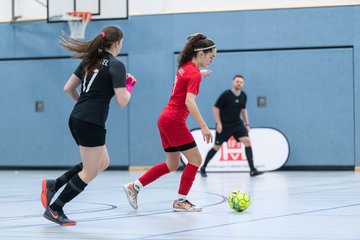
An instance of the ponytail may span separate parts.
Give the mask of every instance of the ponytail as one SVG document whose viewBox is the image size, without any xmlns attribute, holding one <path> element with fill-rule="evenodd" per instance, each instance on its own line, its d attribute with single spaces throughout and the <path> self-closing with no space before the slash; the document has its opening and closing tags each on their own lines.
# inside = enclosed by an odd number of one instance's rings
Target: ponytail
<svg viewBox="0 0 360 240">
<path fill-rule="evenodd" d="M 84 65 L 84 69 L 85 73 L 88 73 L 99 67 L 102 56 L 104 50 L 111 48 L 112 44 L 119 41 L 123 38 L 123 34 L 121 30 L 116 26 L 108 26 L 103 28 L 100 34 L 96 35 L 93 39 L 87 42 L 74 39 L 69 36 L 63 32 L 60 37 L 60 45 L 69 50 L 75 53 L 73 55 L 74 58 L 83 59 Z"/>
</svg>

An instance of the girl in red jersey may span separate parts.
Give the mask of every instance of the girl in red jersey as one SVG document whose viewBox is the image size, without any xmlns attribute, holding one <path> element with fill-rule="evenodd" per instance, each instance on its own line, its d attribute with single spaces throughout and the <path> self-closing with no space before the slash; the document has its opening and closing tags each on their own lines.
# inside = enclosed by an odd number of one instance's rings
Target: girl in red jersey
<svg viewBox="0 0 360 240">
<path fill-rule="evenodd" d="M 189 37 L 187 42 L 180 54 L 178 58 L 178 69 L 171 96 L 169 102 L 160 115 L 158 119 L 158 126 L 163 147 L 166 154 L 166 161 L 158 164 L 152 167 L 138 179 L 123 186 L 129 202 L 134 209 L 138 209 L 137 200 L 137 196 L 140 190 L 163 175 L 175 170 L 179 167 L 180 159 L 180 152 L 184 154 L 188 160 L 188 164 L 186 165 L 182 174 L 178 194 L 178 198 L 173 202 L 173 211 L 201 211 L 202 208 L 193 204 L 187 200 L 187 196 L 193 183 L 197 172 L 202 160 L 200 153 L 193 137 L 190 131 L 186 125 L 186 119 L 190 113 L 200 127 L 204 139 L 207 143 L 212 142 L 212 136 L 208 127 L 201 115 L 197 106 L 195 99 L 198 94 L 202 75 L 208 75 L 210 71 L 200 71 L 199 68 L 208 66 L 212 61 L 216 54 L 216 47 L 213 41 L 200 33 Z"/>
<path fill-rule="evenodd" d="M 75 53 L 74 57 L 82 59 L 81 63 L 65 84 L 64 89 L 68 96 L 76 102 L 69 119 L 69 127 L 72 135 L 80 150 L 81 163 L 77 165 L 56 179 L 43 179 L 42 184 L 41 202 L 46 210 L 43 215 L 47 219 L 61 225 L 66 226 L 75 225 L 76 221 L 68 219 L 63 210 L 65 204 L 69 202 L 82 192 L 89 183 L 97 176 L 100 171 L 104 171 L 109 166 L 110 160 L 105 142 L 106 138 L 106 134 L 105 123 L 108 117 L 110 100 L 115 96 L 117 102 L 120 107 L 125 107 L 128 103 L 131 97 L 132 90 L 136 82 L 134 77 L 126 73 L 126 69 L 124 64 L 116 58 L 122 48 L 123 38 L 123 33 L 118 26 L 107 26 L 91 40 L 87 42 L 79 41 L 71 38 L 66 35 L 62 35 L 60 43 L 65 48 Z M 51 202 L 56 192 L 64 185 L 66 185 L 55 201 Z M 80 95 L 77 90 L 78 86 L 82 89 Z"/>
</svg>

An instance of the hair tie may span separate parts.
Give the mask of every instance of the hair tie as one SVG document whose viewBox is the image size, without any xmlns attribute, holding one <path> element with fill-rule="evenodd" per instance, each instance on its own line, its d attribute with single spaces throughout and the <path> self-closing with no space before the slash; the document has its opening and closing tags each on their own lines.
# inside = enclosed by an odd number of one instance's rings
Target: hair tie
<svg viewBox="0 0 360 240">
<path fill-rule="evenodd" d="M 106 36 L 105 32 L 101 32 L 101 34 L 100 34 L 103 40 L 104 39 L 106 38 Z"/>
</svg>

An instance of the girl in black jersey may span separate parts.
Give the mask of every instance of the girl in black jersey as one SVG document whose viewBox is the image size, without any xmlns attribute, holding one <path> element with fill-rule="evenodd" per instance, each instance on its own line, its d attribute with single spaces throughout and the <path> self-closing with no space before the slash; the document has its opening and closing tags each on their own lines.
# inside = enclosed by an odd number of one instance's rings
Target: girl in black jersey
<svg viewBox="0 0 360 240">
<path fill-rule="evenodd" d="M 82 192 L 89 182 L 95 178 L 99 172 L 105 170 L 109 165 L 110 160 L 105 143 L 105 139 L 106 133 L 105 124 L 108 114 L 110 101 L 114 94 L 119 107 L 125 107 L 128 103 L 130 99 L 132 90 L 136 82 L 135 78 L 126 72 L 124 64 L 116 58 L 122 48 L 123 34 L 119 27 L 115 26 L 107 26 L 96 36 L 89 42 L 76 41 L 63 33 L 59 42 L 63 47 L 75 53 L 74 57 L 82 59 L 82 61 L 65 85 L 64 90 L 76 103 L 70 116 L 69 123 L 69 127 L 72 135 L 80 149 L 81 163 L 75 166 L 55 180 L 51 180 L 43 179 L 42 186 L 41 201 L 46 210 L 43 216 L 49 220 L 64 226 L 75 225 L 75 221 L 68 219 L 63 210 L 64 205 Z M 66 186 L 55 201 L 50 206 L 50 203 L 55 193 L 66 183 Z M 80 85 L 81 93 L 79 94 L 77 89 Z"/>
<path fill-rule="evenodd" d="M 201 167 L 200 172 L 203 177 L 207 177 L 206 170 L 206 166 L 220 148 L 223 142 L 227 141 L 231 136 L 235 137 L 236 141 L 241 141 L 245 146 L 245 151 L 250 169 L 250 176 L 256 176 L 262 174 L 255 167 L 253 161 L 253 156 L 251 144 L 248 134 L 250 127 L 248 115 L 246 108 L 247 97 L 242 88 L 244 84 L 244 79 L 242 75 L 235 75 L 233 78 L 233 86 L 231 90 L 230 89 L 223 92 L 218 99 L 213 109 L 216 126 L 216 134 L 214 147 L 210 149 L 207 155 L 203 166 Z M 242 115 L 242 119 L 240 118 L 240 114 Z"/>
</svg>

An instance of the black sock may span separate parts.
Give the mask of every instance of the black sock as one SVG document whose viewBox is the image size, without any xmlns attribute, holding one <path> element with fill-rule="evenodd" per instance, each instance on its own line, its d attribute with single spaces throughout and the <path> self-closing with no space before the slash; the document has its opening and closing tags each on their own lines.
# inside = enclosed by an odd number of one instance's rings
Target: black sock
<svg viewBox="0 0 360 240">
<path fill-rule="evenodd" d="M 64 205 L 69 202 L 83 191 L 87 185 L 86 183 L 82 181 L 78 174 L 74 174 L 76 175 L 72 178 L 70 180 L 53 204 L 51 204 L 50 208 L 56 211 L 58 211 L 62 212 L 64 210 L 62 210 Z"/>
<path fill-rule="evenodd" d="M 249 166 L 251 171 L 252 171 L 256 170 L 254 166 L 253 157 L 252 147 L 250 145 L 249 147 L 245 147 L 245 151 Z"/>
<path fill-rule="evenodd" d="M 218 151 L 213 148 L 211 148 L 207 154 L 207 157 L 206 155 L 205 161 L 202 167 L 202 169 L 204 169 L 205 171 L 206 167 L 210 161 L 214 156 L 216 153 Z"/>
<path fill-rule="evenodd" d="M 74 177 L 74 175 L 81 171 L 83 166 L 82 167 L 82 163 L 76 165 L 66 172 L 63 175 L 56 179 L 55 187 L 55 191 L 58 191 L 61 187 L 67 183 L 68 183 L 69 180 Z"/>
</svg>

